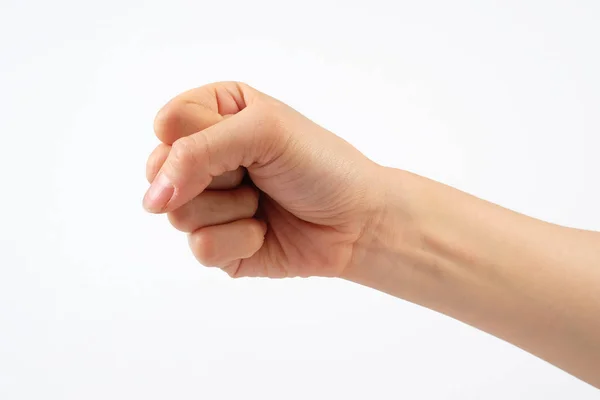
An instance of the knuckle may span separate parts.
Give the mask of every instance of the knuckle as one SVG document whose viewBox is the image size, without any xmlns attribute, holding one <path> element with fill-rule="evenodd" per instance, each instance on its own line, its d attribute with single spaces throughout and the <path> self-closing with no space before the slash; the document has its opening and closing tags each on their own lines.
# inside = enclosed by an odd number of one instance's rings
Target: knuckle
<svg viewBox="0 0 600 400">
<path fill-rule="evenodd" d="M 214 241 L 210 235 L 204 232 L 198 232 L 193 235 L 191 241 L 190 246 L 194 255 L 198 261 L 202 264 L 206 266 L 215 266 L 218 264 L 217 255 L 216 249 Z"/>
<path fill-rule="evenodd" d="M 248 258 L 253 256 L 262 246 L 264 242 L 264 232 L 261 227 L 257 224 L 252 224 L 249 228 L 249 237 L 254 245 L 253 246 L 249 246 L 247 251 L 241 258 Z"/>
<path fill-rule="evenodd" d="M 256 96 L 258 92 L 255 88 L 245 82 L 239 81 L 235 81 L 234 84 L 247 102 L 249 100 L 251 101 L 252 99 L 246 99 L 247 95 L 249 95 L 252 97 Z"/>
<path fill-rule="evenodd" d="M 155 175 L 156 167 L 155 157 L 152 156 L 154 155 L 150 155 L 147 160 L 146 165 L 146 173 L 145 171 L 147 181 L 151 183 Z"/>
<path fill-rule="evenodd" d="M 155 134 L 162 140 L 166 138 L 162 137 L 166 134 L 165 133 L 177 127 L 180 121 L 180 117 L 181 103 L 174 99 L 166 104 L 156 115 L 153 123 Z"/>
<path fill-rule="evenodd" d="M 259 195 L 260 197 L 258 190 L 251 187 L 248 187 L 249 194 L 248 197 L 248 201 L 245 203 L 248 204 L 249 210 L 251 213 L 251 215 L 253 215 L 257 212 L 259 204 Z"/>
<path fill-rule="evenodd" d="M 239 87 L 242 89 L 255 90 L 254 88 L 245 82 L 241 81 L 235 81 L 234 83 Z"/>
<path fill-rule="evenodd" d="M 170 223 L 174 228 L 182 232 L 190 233 L 193 230 L 190 224 L 189 217 L 188 213 L 185 206 L 168 213 L 167 216 Z"/>
<path fill-rule="evenodd" d="M 242 179 L 238 179 L 239 175 L 237 173 L 233 172 L 225 172 L 225 173 L 217 177 L 218 181 L 220 181 L 220 184 L 225 188 L 234 188 L 240 184 L 241 180 Z"/>
<path fill-rule="evenodd" d="M 264 231 L 262 227 L 257 223 L 255 223 L 250 226 L 251 232 L 252 237 L 254 237 L 258 239 L 258 241 L 262 243 L 262 242 L 264 238 Z"/>
<path fill-rule="evenodd" d="M 193 140 L 189 137 L 185 137 L 180 139 L 173 143 L 170 155 L 169 160 L 173 168 L 177 169 L 184 168 L 188 168 L 195 165 L 197 158 L 195 154 L 195 148 Z"/>
<path fill-rule="evenodd" d="M 244 186 L 230 192 L 234 204 L 238 205 L 251 210 L 256 211 L 258 204 L 258 191 L 250 186 Z"/>
<path fill-rule="evenodd" d="M 164 162 L 168 155 L 169 147 L 163 144 L 156 147 L 149 156 L 146 163 L 146 178 L 150 183 L 154 178 Z"/>
<path fill-rule="evenodd" d="M 170 118 L 170 115 L 168 110 L 166 106 L 164 108 L 159 111 L 156 115 L 154 119 L 153 125 L 154 131 L 159 138 L 167 125 Z"/>
<path fill-rule="evenodd" d="M 223 268 L 223 271 L 226 272 L 229 277 L 235 279 L 240 277 L 239 270 L 240 270 L 239 266 L 240 266 L 239 261 L 238 261 L 233 264 L 228 265 L 227 267 Z"/>
</svg>

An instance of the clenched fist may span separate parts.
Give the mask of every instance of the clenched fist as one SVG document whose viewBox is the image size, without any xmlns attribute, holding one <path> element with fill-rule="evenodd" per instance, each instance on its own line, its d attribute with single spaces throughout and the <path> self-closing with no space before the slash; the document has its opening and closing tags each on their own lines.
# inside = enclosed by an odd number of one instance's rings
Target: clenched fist
<svg viewBox="0 0 600 400">
<path fill-rule="evenodd" d="M 190 246 L 201 264 L 219 266 L 232 276 L 339 276 L 438 311 L 504 339 L 600 387 L 600 295 L 600 233 L 556 226 L 518 214 L 432 181 L 403 171 L 378 166 L 337 136 L 320 127 L 282 103 L 243 84 L 220 83 L 185 92 L 166 105 L 157 116 L 155 130 L 162 143 L 149 158 L 147 173 L 152 184 L 143 201 L 147 211 L 167 213 L 174 227 L 190 233 Z"/>
<path fill-rule="evenodd" d="M 244 276 L 290 277 L 299 276 L 340 276 L 348 266 L 362 262 L 372 228 L 382 216 L 384 195 L 383 168 L 368 159 L 348 143 L 309 120 L 288 106 L 244 84 L 231 82 L 209 85 L 186 92 L 171 100 L 158 114 L 155 121 L 155 133 L 162 142 L 149 157 L 146 177 L 152 183 L 144 198 L 144 207 L 152 213 L 167 213 L 173 227 L 189 233 L 189 245 L 200 263 L 221 268 L 233 277 Z"/>
</svg>

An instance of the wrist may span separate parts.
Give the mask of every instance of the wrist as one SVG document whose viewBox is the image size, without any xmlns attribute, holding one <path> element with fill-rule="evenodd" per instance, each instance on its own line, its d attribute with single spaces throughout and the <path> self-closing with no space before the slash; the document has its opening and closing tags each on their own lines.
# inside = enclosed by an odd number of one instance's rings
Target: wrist
<svg viewBox="0 0 600 400">
<path fill-rule="evenodd" d="M 373 216 L 365 227 L 360 239 L 355 245 L 353 261 L 343 273 L 342 278 L 361 284 L 389 292 L 385 286 L 388 282 L 400 280 L 407 283 L 407 278 L 402 278 L 402 274 L 413 275 L 420 266 L 420 271 L 424 270 L 427 257 L 420 249 L 422 241 L 422 227 L 419 204 L 423 202 L 424 191 L 422 187 L 422 178 L 405 171 L 381 166 L 377 175 L 380 179 L 377 183 L 380 195 L 379 206 Z M 394 295 L 399 296 L 396 289 Z"/>
<path fill-rule="evenodd" d="M 453 211 L 459 203 L 465 203 L 465 194 L 441 184 L 408 172 L 391 168 L 381 168 L 381 181 L 385 188 L 383 192 L 383 206 L 364 234 L 357 251 L 357 262 L 345 271 L 343 278 L 439 311 L 446 311 L 445 300 L 463 302 L 464 286 L 461 280 L 463 273 L 457 273 L 461 259 L 469 260 L 473 256 L 466 251 L 463 245 L 455 241 L 453 230 L 458 228 L 455 224 L 457 218 L 462 219 Z"/>
</svg>

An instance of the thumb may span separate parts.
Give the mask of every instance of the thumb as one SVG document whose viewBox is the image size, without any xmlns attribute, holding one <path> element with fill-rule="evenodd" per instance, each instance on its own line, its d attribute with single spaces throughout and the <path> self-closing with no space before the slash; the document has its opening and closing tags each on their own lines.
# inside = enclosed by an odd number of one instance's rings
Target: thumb
<svg viewBox="0 0 600 400">
<path fill-rule="evenodd" d="M 213 177 L 219 176 L 226 172 L 235 170 L 241 166 L 246 167 L 265 164 L 275 159 L 283 152 L 287 138 L 285 132 L 277 128 L 278 124 L 276 116 L 262 104 L 246 108 L 234 115 L 204 130 L 179 139 L 174 142 L 168 157 L 146 193 L 143 203 L 147 211 L 155 213 L 169 212 L 183 205 L 206 189 Z"/>
</svg>

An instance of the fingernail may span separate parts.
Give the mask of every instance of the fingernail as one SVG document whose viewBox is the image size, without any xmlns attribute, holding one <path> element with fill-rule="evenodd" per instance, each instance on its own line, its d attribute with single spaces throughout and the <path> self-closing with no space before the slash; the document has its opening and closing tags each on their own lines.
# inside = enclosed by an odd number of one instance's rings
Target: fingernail
<svg viewBox="0 0 600 400">
<path fill-rule="evenodd" d="M 174 188 L 168 178 L 163 173 L 159 173 L 144 196 L 143 203 L 145 209 L 150 212 L 161 212 L 165 207 L 171 198 L 174 192 Z"/>
</svg>

